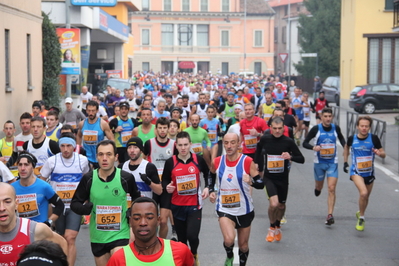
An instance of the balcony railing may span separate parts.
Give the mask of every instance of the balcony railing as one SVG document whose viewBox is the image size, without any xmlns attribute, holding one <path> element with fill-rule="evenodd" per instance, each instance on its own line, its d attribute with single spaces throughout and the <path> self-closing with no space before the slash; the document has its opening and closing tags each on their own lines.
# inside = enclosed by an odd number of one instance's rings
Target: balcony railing
<svg viewBox="0 0 399 266">
<path fill-rule="evenodd" d="M 394 13 L 393 22 L 393 28 L 396 30 L 394 31 L 399 31 L 399 0 L 394 0 L 394 11 L 393 15 Z"/>
</svg>

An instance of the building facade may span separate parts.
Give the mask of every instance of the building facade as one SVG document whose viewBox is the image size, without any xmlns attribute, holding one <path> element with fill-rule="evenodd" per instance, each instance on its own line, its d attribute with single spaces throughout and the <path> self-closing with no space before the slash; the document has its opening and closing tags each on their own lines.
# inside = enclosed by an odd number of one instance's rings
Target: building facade
<svg viewBox="0 0 399 266">
<path fill-rule="evenodd" d="M 164 0 L 160 1 L 152 0 L 142 0 L 142 10 L 131 13 L 130 20 L 134 37 L 134 43 L 135 53 L 133 63 L 133 69 L 145 71 L 149 70 L 174 73 L 178 71 L 183 72 L 207 72 L 227 74 L 237 72 L 274 73 L 274 44 L 273 40 L 274 20 L 274 12 L 264 0 Z"/>
<path fill-rule="evenodd" d="M 381 83 L 394 83 L 399 84 L 399 32 L 394 32 L 395 28 L 392 22 L 394 16 L 393 7 L 394 9 L 393 0 L 353 0 L 349 1 L 342 1 L 341 14 L 341 52 L 340 56 L 341 96 L 341 104 L 348 104 L 351 90 L 358 85 Z"/>
<path fill-rule="evenodd" d="M 0 1 L 0 28 L 1 32 L 0 45 L 1 56 L 0 65 L 0 79 L 2 82 L 0 96 L 0 105 L 3 109 L 0 113 L 0 122 L 2 126 L 5 121 L 11 120 L 18 125 L 20 115 L 24 112 L 32 112 L 30 107 L 34 100 L 40 100 L 42 96 L 42 31 L 41 0 L 30 0 L 28 6 L 25 1 L 5 0 Z"/>
</svg>

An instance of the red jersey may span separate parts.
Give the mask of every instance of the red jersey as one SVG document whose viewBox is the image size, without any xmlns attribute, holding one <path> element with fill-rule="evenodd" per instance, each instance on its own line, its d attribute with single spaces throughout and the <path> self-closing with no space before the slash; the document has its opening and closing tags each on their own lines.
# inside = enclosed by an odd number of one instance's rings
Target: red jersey
<svg viewBox="0 0 399 266">
<path fill-rule="evenodd" d="M 188 247 L 184 244 L 180 242 L 170 241 L 173 257 L 173 261 L 168 265 L 185 266 L 192 266 L 194 263 L 194 259 L 192 254 Z M 143 262 L 148 264 L 156 262 L 162 255 L 164 250 L 164 241 L 162 238 L 158 238 L 161 243 L 162 247 L 157 253 L 150 255 L 145 255 L 139 254 L 135 248 L 134 243 L 130 243 L 129 246 L 133 252 L 136 258 Z M 127 265 L 123 249 L 120 249 L 114 253 L 108 261 L 107 266 L 130 266 L 128 263 Z"/>
<path fill-rule="evenodd" d="M 173 156 L 173 169 L 171 175 L 171 181 L 176 185 L 176 189 L 174 191 L 172 195 L 171 203 L 178 206 L 198 206 L 198 209 L 201 209 L 202 205 L 202 201 L 200 181 L 200 172 L 197 155 L 194 153 L 192 153 L 192 161 L 187 164 L 182 163 L 178 160 L 176 155 Z"/>
<path fill-rule="evenodd" d="M 320 98 L 317 98 L 317 102 L 315 107 L 315 111 L 318 113 L 326 107 L 327 103 L 326 99 L 320 100 Z"/>
<path fill-rule="evenodd" d="M 249 130 L 254 128 L 258 133 L 263 133 L 268 127 L 265 121 L 265 120 L 262 119 L 256 116 L 254 116 L 252 120 L 248 121 L 247 119 L 243 119 L 240 123 L 240 133 L 241 133 L 243 137 L 242 142 L 243 140 L 243 153 L 246 154 L 250 154 L 255 153 L 256 149 L 257 142 L 259 141 L 260 137 L 250 135 Z"/>
<path fill-rule="evenodd" d="M 21 253 L 25 246 L 31 244 L 30 232 L 31 220 L 24 218 L 19 218 L 19 228 L 16 235 L 12 240 L 8 242 L 0 241 L 0 265 L 17 265 L 16 263 L 19 258 L 20 253 Z M 0 240 L 1 238 L 1 233 L 0 234 Z"/>
</svg>

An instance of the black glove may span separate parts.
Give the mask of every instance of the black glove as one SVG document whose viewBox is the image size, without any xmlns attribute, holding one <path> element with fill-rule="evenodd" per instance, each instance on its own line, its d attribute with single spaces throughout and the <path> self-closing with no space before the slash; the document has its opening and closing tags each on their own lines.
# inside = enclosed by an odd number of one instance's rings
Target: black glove
<svg viewBox="0 0 399 266">
<path fill-rule="evenodd" d="M 90 215 L 93 207 L 93 203 L 92 202 L 88 202 L 84 204 L 83 207 L 84 211 L 84 215 Z"/>
<path fill-rule="evenodd" d="M 348 169 L 349 165 L 347 162 L 344 162 L 343 172 L 344 171 L 346 173 L 348 173 Z"/>
<path fill-rule="evenodd" d="M 145 184 L 149 186 L 150 186 L 150 185 L 152 181 L 146 174 L 141 174 L 140 172 L 140 177 Z"/>
</svg>

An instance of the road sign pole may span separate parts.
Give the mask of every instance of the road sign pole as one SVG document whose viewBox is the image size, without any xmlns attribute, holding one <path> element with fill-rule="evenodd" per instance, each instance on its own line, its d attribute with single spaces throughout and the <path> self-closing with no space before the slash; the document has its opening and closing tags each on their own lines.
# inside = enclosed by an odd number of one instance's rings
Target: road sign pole
<svg viewBox="0 0 399 266">
<path fill-rule="evenodd" d="M 316 56 L 316 76 L 318 76 L 318 56 Z"/>
</svg>

